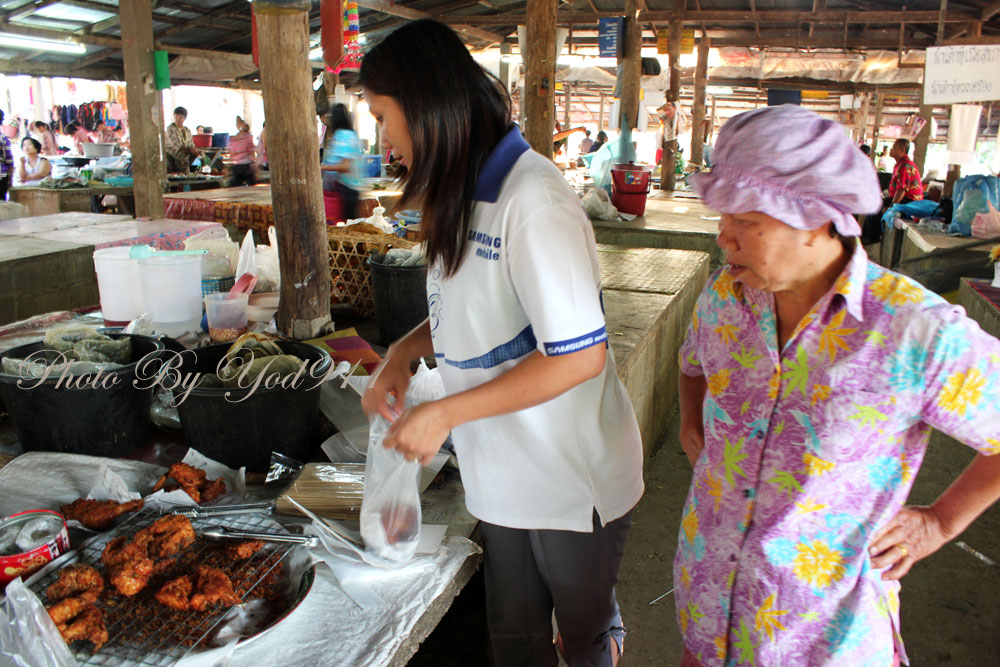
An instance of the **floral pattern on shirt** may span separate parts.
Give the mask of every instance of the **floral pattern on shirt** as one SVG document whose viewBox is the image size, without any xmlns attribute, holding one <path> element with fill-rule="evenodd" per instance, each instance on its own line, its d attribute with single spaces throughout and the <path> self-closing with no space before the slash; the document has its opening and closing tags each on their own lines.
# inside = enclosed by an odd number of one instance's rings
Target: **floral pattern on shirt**
<svg viewBox="0 0 1000 667">
<path fill-rule="evenodd" d="M 898 191 L 903 191 L 903 198 L 915 201 L 923 199 L 923 191 L 920 174 L 914 162 L 908 157 L 903 157 L 896 162 L 888 189 L 889 196 L 893 198 Z"/>
<path fill-rule="evenodd" d="M 724 269 L 714 274 L 700 298 L 679 357 L 684 374 L 706 377 L 708 388 L 703 405 L 705 447 L 696 465 L 682 520 L 674 566 L 678 620 L 686 645 L 705 667 L 728 665 L 889 665 L 895 650 L 906 661 L 899 629 L 899 582 L 882 581 L 866 553 L 873 534 L 896 514 L 905 501 L 924 455 L 932 425 L 986 454 L 1000 453 L 996 424 L 1000 422 L 1000 341 L 986 334 L 961 310 L 910 280 L 869 262 L 859 245 L 833 287 L 801 322 L 779 354 L 773 295 L 741 285 Z"/>
</svg>

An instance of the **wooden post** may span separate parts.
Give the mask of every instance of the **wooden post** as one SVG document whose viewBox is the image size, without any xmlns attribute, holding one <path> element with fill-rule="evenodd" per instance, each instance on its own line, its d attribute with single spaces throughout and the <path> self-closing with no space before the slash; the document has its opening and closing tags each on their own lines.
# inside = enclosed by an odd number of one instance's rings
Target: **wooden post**
<svg viewBox="0 0 1000 667">
<path fill-rule="evenodd" d="M 690 162 L 695 165 L 703 166 L 703 152 L 705 128 L 704 122 L 706 110 L 705 100 L 707 80 L 707 62 L 709 54 L 709 37 L 704 30 L 697 47 L 697 63 L 694 83 L 695 83 L 692 115 L 693 117 Z"/>
<path fill-rule="evenodd" d="M 931 137 L 931 126 L 934 106 L 921 104 L 918 111 L 918 116 L 926 121 L 925 126 L 914 138 L 914 155 L 913 159 L 919 172 L 923 175 L 928 144 Z"/>
<path fill-rule="evenodd" d="M 281 290 L 277 324 L 280 331 L 296 339 L 314 338 L 330 321 L 330 282 L 328 248 L 319 161 L 315 152 L 316 140 L 315 113 L 311 69 L 308 63 L 310 0 L 256 0 L 254 4 L 257 25 L 260 60 L 260 74 L 267 126 L 267 144 L 274 215 L 281 271 Z M 303 147 L 311 147 L 306 156 Z"/>
<path fill-rule="evenodd" d="M 600 105 L 598 121 L 598 130 L 602 132 L 605 128 L 605 97 L 604 93 L 600 93 Z"/>
<path fill-rule="evenodd" d="M 619 61 L 621 68 L 621 93 L 619 111 L 619 115 L 625 114 L 629 128 L 635 129 L 638 123 L 641 65 L 641 28 L 637 17 L 638 11 L 638 0 L 625 0 L 624 48 Z M 621 122 L 620 116 L 616 121 Z"/>
<path fill-rule="evenodd" d="M 563 82 L 564 90 L 564 107 L 563 130 L 567 130 L 570 129 L 571 119 L 571 88 L 572 84 L 568 82 Z"/>
<path fill-rule="evenodd" d="M 522 96 L 525 113 L 525 137 L 535 151 L 551 159 L 553 155 L 553 136 L 555 116 L 554 103 L 555 75 L 555 25 L 557 0 L 527 0 L 527 19 L 526 32 L 527 50 L 522 47 L 525 69 L 525 89 Z"/>
<path fill-rule="evenodd" d="M 705 140 L 706 143 L 711 145 L 717 122 L 717 95 L 713 94 L 712 99 L 710 116 L 711 116 Z"/>
<path fill-rule="evenodd" d="M 500 45 L 499 78 L 507 92 L 512 92 L 510 77 L 511 68 L 509 59 L 512 51 L 512 46 L 510 42 L 505 40 Z"/>
<path fill-rule="evenodd" d="M 885 93 L 876 91 L 876 106 L 875 113 L 870 158 L 874 161 L 876 157 L 877 149 L 877 145 L 879 137 L 883 114 L 883 108 Z"/>
<path fill-rule="evenodd" d="M 122 51 L 125 75 L 134 186 L 135 213 L 137 217 L 164 218 L 163 192 L 166 179 L 163 136 L 162 95 L 154 86 L 153 37 L 151 0 L 133 0 L 121 4 L 119 8 L 122 37 Z"/>
<path fill-rule="evenodd" d="M 678 103 L 680 96 L 680 45 L 682 29 L 681 21 L 671 21 L 669 26 L 668 39 L 668 60 L 670 72 L 669 87 L 666 97 L 667 103 Z M 672 191 L 675 187 L 675 171 L 676 153 L 679 145 L 675 137 L 668 137 L 668 133 L 665 127 L 662 143 L 660 190 Z"/>
</svg>

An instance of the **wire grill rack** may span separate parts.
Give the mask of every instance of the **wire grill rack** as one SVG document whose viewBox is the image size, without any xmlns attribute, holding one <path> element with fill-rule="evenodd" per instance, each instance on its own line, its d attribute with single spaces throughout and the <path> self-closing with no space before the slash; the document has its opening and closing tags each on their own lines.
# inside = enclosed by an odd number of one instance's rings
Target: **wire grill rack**
<svg viewBox="0 0 1000 667">
<path fill-rule="evenodd" d="M 231 608 L 221 607 L 208 612 L 181 611 L 170 608 L 156 601 L 153 595 L 165 581 L 205 564 L 220 568 L 230 577 L 235 591 L 243 602 L 267 594 L 271 584 L 286 575 L 284 564 L 297 546 L 292 544 L 268 543 L 250 558 L 241 561 L 228 558 L 224 549 L 225 543 L 214 543 L 200 537 L 193 545 L 176 557 L 175 562 L 160 575 L 155 575 L 148 586 L 135 596 L 123 597 L 107 585 L 97 603 L 103 614 L 109 638 L 97 653 L 91 652 L 89 643 L 81 642 L 84 648 L 72 652 L 80 664 L 119 667 L 143 666 L 164 667 L 174 664 L 194 649 L 204 645 Z M 61 568 L 74 563 L 85 563 L 104 571 L 99 559 L 108 542 L 120 535 L 132 535 L 164 515 L 151 508 L 145 508 L 115 529 L 88 540 L 78 549 L 44 569 L 29 582 L 29 587 L 48 605 L 45 589 L 57 580 Z M 251 532 L 284 531 L 279 524 L 265 514 L 240 514 L 190 519 L 195 530 L 210 524 Z M 269 600 L 271 608 L 270 626 L 295 604 L 296 600 Z"/>
</svg>

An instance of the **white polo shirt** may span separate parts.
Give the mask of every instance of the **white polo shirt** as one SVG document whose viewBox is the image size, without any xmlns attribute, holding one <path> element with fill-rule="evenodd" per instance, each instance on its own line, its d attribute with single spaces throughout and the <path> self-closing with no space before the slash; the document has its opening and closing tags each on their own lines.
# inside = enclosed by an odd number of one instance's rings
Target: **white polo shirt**
<svg viewBox="0 0 1000 667">
<path fill-rule="evenodd" d="M 497 146 L 479 176 L 464 260 L 457 273 L 446 280 L 437 264 L 429 269 L 427 284 L 430 323 L 435 353 L 446 391 L 453 394 L 481 385 L 512 368 L 536 349 L 549 356 L 570 353 L 594 345 L 608 345 L 593 229 L 576 196 L 552 162 L 531 150 L 515 127 Z M 617 376 L 610 346 L 602 374 L 537 407 L 462 424 L 453 431 L 469 512 L 485 522 L 520 529 L 554 529 L 590 532 L 595 507 L 603 524 L 625 515 L 636 503 L 643 493 L 641 440 L 631 401 Z"/>
</svg>

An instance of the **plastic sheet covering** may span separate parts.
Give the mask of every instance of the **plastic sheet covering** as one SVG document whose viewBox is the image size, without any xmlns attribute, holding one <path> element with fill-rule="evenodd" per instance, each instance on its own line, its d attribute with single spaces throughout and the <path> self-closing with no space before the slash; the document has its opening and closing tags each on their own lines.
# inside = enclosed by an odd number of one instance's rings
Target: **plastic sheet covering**
<svg viewBox="0 0 1000 667">
<path fill-rule="evenodd" d="M 0 664 L 21 667 L 44 665 L 51 667 L 73 667 L 77 664 L 55 625 L 37 596 L 23 584 L 21 578 L 16 578 L 6 588 L 6 596 L 0 607 Z"/>
<path fill-rule="evenodd" d="M 225 59 L 206 58 L 194 56 L 182 55 L 170 63 L 170 76 L 174 79 L 194 79 L 208 81 L 228 81 L 254 73 L 258 70 L 248 55 L 245 61 Z"/>
<path fill-rule="evenodd" d="M 709 77 L 713 79 L 741 78 L 758 79 L 803 78 L 828 81 L 881 84 L 910 83 L 921 84 L 923 77 L 923 68 L 897 68 L 898 55 L 892 51 L 870 51 L 863 56 L 852 54 L 845 54 L 832 50 L 819 50 L 809 54 L 742 48 L 723 48 L 719 51 L 722 65 L 709 68 Z M 916 64 L 923 61 L 923 52 L 907 52 L 902 59 L 904 63 Z"/>
</svg>

